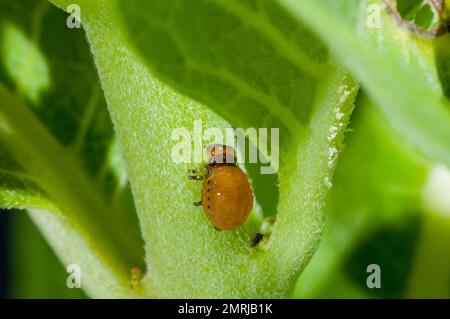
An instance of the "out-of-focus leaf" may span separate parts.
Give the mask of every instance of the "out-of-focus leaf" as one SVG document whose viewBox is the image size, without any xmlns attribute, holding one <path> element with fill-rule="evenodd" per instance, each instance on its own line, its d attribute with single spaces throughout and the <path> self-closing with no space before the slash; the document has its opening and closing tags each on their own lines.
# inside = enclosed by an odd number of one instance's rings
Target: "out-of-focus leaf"
<svg viewBox="0 0 450 319">
<path fill-rule="evenodd" d="M 328 0 L 321 1 L 309 0 L 300 1 L 292 0 L 278 0 L 301 21 L 312 27 L 329 46 L 362 84 L 392 128 L 403 141 L 435 161 L 443 163 L 450 168 L 450 109 L 448 100 L 444 99 L 434 62 L 433 45 L 435 40 L 425 40 L 398 26 L 394 18 L 386 13 L 382 2 L 374 0 L 344 0 L 340 1 Z M 378 18 L 379 23 L 373 20 Z"/>
<path fill-rule="evenodd" d="M 435 37 L 443 34 L 446 32 L 450 22 L 445 0 L 385 0 L 388 9 L 396 18 L 399 24 L 400 24 L 404 27 L 425 37 Z"/>
<path fill-rule="evenodd" d="M 0 207 L 34 209 L 33 218 L 64 262 L 78 263 L 84 270 L 85 287 L 90 296 L 123 296 L 129 293 L 128 286 L 130 267 L 142 265 L 143 253 L 139 230 L 123 161 L 116 161 L 121 155 L 115 139 L 104 100 L 83 31 L 79 29 L 69 29 L 66 25 L 66 16 L 46 1 L 15 1 L 1 0 L 0 6 Z M 58 233 L 69 238 L 52 237 Z"/>
<path fill-rule="evenodd" d="M 450 34 L 448 34 L 439 38 L 435 40 L 435 56 L 436 66 L 441 83 L 443 91 L 446 97 L 450 100 Z"/>
<path fill-rule="evenodd" d="M 406 146 L 396 140 L 380 115 L 366 97 L 362 96 L 358 101 L 352 125 L 352 132 L 346 144 L 346 151 L 339 162 L 335 175 L 334 184 L 327 205 L 328 216 L 326 230 L 318 250 L 297 283 L 296 297 L 339 297 L 354 298 L 362 294 L 367 297 L 374 296 L 374 292 L 367 288 L 365 280 L 361 281 L 362 276 L 367 277 L 366 268 L 370 263 L 381 264 L 384 284 L 393 288 L 377 292 L 387 297 L 403 297 L 409 281 L 409 273 L 415 252 L 422 219 L 419 214 L 422 209 L 422 191 L 430 164 Z M 381 233 L 392 234 L 391 238 L 411 238 L 405 246 L 399 248 L 398 243 L 392 243 L 387 236 L 379 237 Z M 346 278 L 342 283 L 350 283 L 353 288 L 347 291 L 338 287 L 331 289 L 337 277 Z M 403 276 L 397 275 L 397 284 L 388 281 L 389 276 L 395 276 L 396 264 L 408 265 L 402 269 Z M 362 267 L 369 259 L 371 262 Z"/>
<path fill-rule="evenodd" d="M 68 274 L 50 246 L 42 236 L 36 227 L 25 214 L 18 213 L 16 214 L 11 214 L 10 220 L 9 236 L 10 234 L 9 267 L 8 278 L 10 289 L 8 293 L 8 298 L 84 298 L 85 296 L 82 290 L 77 288 L 69 289 L 66 284 Z"/>
</svg>

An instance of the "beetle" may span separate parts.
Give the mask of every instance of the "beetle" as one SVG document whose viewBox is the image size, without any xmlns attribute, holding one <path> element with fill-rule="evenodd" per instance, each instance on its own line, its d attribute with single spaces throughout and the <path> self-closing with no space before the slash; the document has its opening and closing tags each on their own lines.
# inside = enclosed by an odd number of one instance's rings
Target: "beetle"
<svg viewBox="0 0 450 319">
<path fill-rule="evenodd" d="M 217 230 L 231 230 L 239 226 L 244 223 L 253 207 L 253 191 L 248 177 L 236 164 L 236 153 L 233 147 L 220 144 L 212 144 L 207 147 L 205 151 L 208 158 L 208 164 L 202 169 L 187 170 L 191 175 L 187 177 L 191 180 L 203 180 L 201 201 L 193 203 L 196 206 L 202 206 L 205 214 Z M 198 175 L 201 171 L 206 171 L 206 175 Z"/>
</svg>

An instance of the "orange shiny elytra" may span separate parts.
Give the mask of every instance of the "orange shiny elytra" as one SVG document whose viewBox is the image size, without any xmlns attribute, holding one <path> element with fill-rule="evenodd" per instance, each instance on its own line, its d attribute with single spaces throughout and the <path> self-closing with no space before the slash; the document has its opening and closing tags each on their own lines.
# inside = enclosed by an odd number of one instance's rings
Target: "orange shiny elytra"
<svg viewBox="0 0 450 319">
<path fill-rule="evenodd" d="M 253 192 L 248 177 L 236 164 L 236 154 L 234 149 L 229 146 L 216 144 L 212 144 L 206 148 L 206 153 L 208 157 L 208 163 L 204 169 L 193 170 L 189 170 L 190 173 L 196 174 L 202 171 L 206 171 L 206 175 L 191 175 L 188 179 L 195 180 L 203 180 L 202 195 L 202 201 L 194 203 L 197 206 L 202 206 L 205 213 L 216 229 L 221 230 L 231 230 L 243 224 L 247 218 L 253 206 Z"/>
</svg>

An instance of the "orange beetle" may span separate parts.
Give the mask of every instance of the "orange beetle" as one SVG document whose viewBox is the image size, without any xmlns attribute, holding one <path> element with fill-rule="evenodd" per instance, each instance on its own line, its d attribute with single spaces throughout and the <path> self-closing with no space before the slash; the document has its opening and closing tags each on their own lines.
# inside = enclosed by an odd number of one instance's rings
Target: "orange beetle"
<svg viewBox="0 0 450 319">
<path fill-rule="evenodd" d="M 216 229 L 221 230 L 231 230 L 241 225 L 247 218 L 253 206 L 253 192 L 248 177 L 236 164 L 236 154 L 234 149 L 230 146 L 215 144 L 211 144 L 206 149 L 206 153 L 208 157 L 208 163 L 203 170 L 206 170 L 206 175 L 192 175 L 187 178 L 194 180 L 203 180 L 202 195 L 202 200 L 193 204 L 197 206 L 202 206 L 205 213 Z M 196 174 L 202 171 L 202 168 L 195 170 L 189 170 L 189 173 Z"/>
</svg>

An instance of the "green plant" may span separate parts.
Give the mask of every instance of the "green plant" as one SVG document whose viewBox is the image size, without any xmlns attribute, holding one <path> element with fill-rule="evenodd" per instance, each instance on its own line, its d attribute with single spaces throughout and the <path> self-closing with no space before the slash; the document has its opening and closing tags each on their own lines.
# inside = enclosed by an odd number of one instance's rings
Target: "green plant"
<svg viewBox="0 0 450 319">
<path fill-rule="evenodd" d="M 450 37 L 423 40 L 398 27 L 391 15 L 382 12 L 383 23 L 379 30 L 361 27 L 367 17 L 366 6 L 377 1 L 254 0 L 78 1 L 87 44 L 82 30 L 66 28 L 66 16 L 46 1 L 0 1 L 0 29 L 1 69 L 0 76 L 0 206 L 26 210 L 64 264 L 77 263 L 83 268 L 83 289 L 91 297 L 289 297 L 298 277 L 317 249 L 325 226 L 325 210 L 330 210 L 330 226 L 338 220 L 341 207 L 349 204 L 348 216 L 355 216 L 355 207 L 365 207 L 362 224 L 342 223 L 349 243 L 323 258 L 322 247 L 299 281 L 299 295 L 311 296 L 340 271 L 343 258 L 371 225 L 385 225 L 410 215 L 397 213 L 421 208 L 427 171 L 437 163 L 450 167 L 449 55 Z M 280 127 L 280 162 L 276 186 L 267 187 L 267 180 L 250 171 L 258 204 L 244 225 L 231 232 L 217 232 L 191 203 L 199 197 L 200 187 L 186 180 L 187 165 L 174 163 L 171 158 L 171 132 L 178 127 L 193 128 L 194 121 L 200 119 L 210 127 Z M 365 187 L 378 189 L 398 183 L 409 193 L 386 207 L 383 217 L 373 213 L 389 196 L 380 191 L 379 199 L 366 196 Z M 366 97 L 360 92 L 357 104 L 360 109 L 349 145 L 332 187 L 333 175 L 361 81 Z M 248 245 L 266 216 L 277 216 L 269 241 L 254 249 Z M 438 203 L 424 215 L 434 217 L 448 210 L 445 199 L 431 197 L 427 202 Z M 448 248 L 448 218 L 434 224 L 432 231 L 440 228 L 438 240 Z M 130 270 L 139 266 L 145 273 L 138 287 L 130 287 Z M 449 254 L 442 251 L 440 278 L 448 276 Z M 379 160 L 363 162 L 368 142 L 375 141 L 369 148 Z M 53 4 L 65 10 L 71 0 L 52 0 Z M 324 244 L 332 246 L 334 237 L 326 229 Z M 366 179 L 357 179 L 367 171 L 381 173 Z M 391 160 L 383 162 L 385 151 Z M 419 270 L 413 279 L 424 275 Z M 354 196 L 345 194 L 350 187 Z M 382 122 L 388 127 L 377 129 Z M 448 293 L 443 287 L 439 295 Z"/>
</svg>

